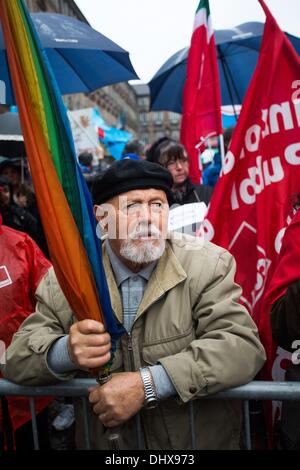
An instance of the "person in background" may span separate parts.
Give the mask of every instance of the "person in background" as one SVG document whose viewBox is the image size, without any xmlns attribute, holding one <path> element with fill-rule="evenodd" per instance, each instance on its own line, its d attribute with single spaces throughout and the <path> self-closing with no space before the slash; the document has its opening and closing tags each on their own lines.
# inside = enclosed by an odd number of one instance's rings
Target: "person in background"
<svg viewBox="0 0 300 470">
<path fill-rule="evenodd" d="M 47 258 L 49 258 L 49 252 L 39 212 L 33 187 L 29 182 L 31 177 L 29 164 L 27 160 L 24 166 L 26 182 L 21 182 L 21 167 L 13 160 L 7 158 L 1 161 L 0 166 L 0 178 L 2 182 L 2 189 L 5 181 L 4 186 L 8 186 L 5 191 L 9 196 L 9 203 L 6 208 L 2 207 L 3 213 L 3 220 L 6 225 L 12 228 L 26 232 L 32 237 Z"/>
<path fill-rule="evenodd" d="M 17 191 L 15 195 L 15 203 L 20 207 L 28 210 L 28 208 L 32 206 L 35 202 L 35 197 L 34 192 L 32 187 L 26 183 L 22 183 Z"/>
<path fill-rule="evenodd" d="M 13 229 L 2 224 L 2 206 L 0 206 L 0 328 L 0 340 L 5 343 L 6 348 L 8 348 L 14 335 L 22 323 L 35 309 L 36 302 L 35 293 L 38 285 L 51 266 L 50 262 L 46 259 L 34 241 L 25 233 Z M 15 446 L 17 450 L 33 448 L 31 425 L 30 421 L 31 417 L 27 399 L 20 397 L 2 397 L 0 401 L 0 420 L 2 415 L 2 423 L 0 422 L 0 427 L 3 431 L 0 440 L 2 447 L 12 450 Z M 47 415 L 46 411 L 38 415 L 38 422 L 40 433 L 42 448 L 48 448 L 47 433 Z M 38 412 L 48 404 L 49 400 L 42 398 L 37 400 Z M 5 186 L 0 186 L 1 195 L 5 194 L 6 200 L 10 198 Z"/>
<path fill-rule="evenodd" d="M 209 185 L 212 187 L 214 187 L 218 181 L 221 169 L 222 168 L 221 155 L 219 151 L 217 151 L 214 155 L 212 161 L 206 167 L 203 171 L 202 176 L 203 184 Z"/>
<path fill-rule="evenodd" d="M 202 176 L 203 180 L 203 184 L 209 185 L 214 188 L 219 178 L 220 173 L 222 166 L 221 155 L 219 149 L 215 154 L 212 162 L 208 165 L 206 167 L 203 171 Z M 225 129 L 223 133 L 224 145 L 224 151 L 225 155 L 226 155 L 231 139 L 234 127 L 230 127 Z"/>
<path fill-rule="evenodd" d="M 92 173 L 93 169 L 92 162 L 93 164 L 93 156 L 91 152 L 83 152 L 78 155 L 78 159 L 81 170 L 84 175 L 88 175 Z"/>
<path fill-rule="evenodd" d="M 161 147 L 168 142 L 172 141 L 173 140 L 166 136 L 164 136 L 158 139 L 147 148 L 146 153 L 146 160 L 153 163 L 159 163 L 160 151 Z"/>
<path fill-rule="evenodd" d="M 10 182 L 2 177 L 0 177 L 0 208 L 3 220 L 3 224 L 9 227 L 26 233 L 37 242 L 39 238 L 38 233 L 37 221 L 26 209 L 19 206 L 14 202 L 12 195 L 12 191 Z"/>
<path fill-rule="evenodd" d="M 285 380 L 290 381 L 300 381 L 300 267 L 300 194 L 295 205 L 296 212 L 290 224 L 287 228 L 284 235 L 276 269 L 270 283 L 270 285 L 265 297 L 266 305 L 271 305 L 270 310 L 270 319 L 273 337 L 277 344 L 287 351 L 292 352 L 291 361 L 288 362 L 285 375 Z M 282 407 L 281 420 L 279 424 L 279 446 L 284 449 L 289 450 L 300 450 L 300 401 L 283 401 Z"/>
<path fill-rule="evenodd" d="M 2 177 L 8 181 L 10 185 L 11 189 L 11 195 L 13 199 L 15 195 L 19 190 L 21 183 L 21 170 L 20 166 L 16 164 L 16 162 L 8 158 L 7 158 L 0 163 L 0 177 Z"/>
<path fill-rule="evenodd" d="M 139 158 L 136 159 L 146 160 L 145 149 L 145 144 L 139 140 L 135 139 L 127 143 L 122 153 L 122 160 L 124 155 L 135 155 Z"/>
<path fill-rule="evenodd" d="M 97 171 L 94 171 L 93 164 L 93 156 L 91 152 L 83 152 L 78 155 L 78 160 L 80 168 L 88 187 L 90 191 L 94 180 L 98 173 Z"/>
<path fill-rule="evenodd" d="M 14 200 L 17 205 L 28 212 L 36 221 L 37 224 L 36 235 L 33 237 L 39 247 L 47 258 L 50 259 L 49 251 L 46 238 L 43 227 L 33 187 L 30 184 L 22 183 L 19 188 L 15 195 Z"/>
<path fill-rule="evenodd" d="M 198 202 L 203 202 L 208 206 L 213 192 L 213 188 L 207 185 L 202 184 L 198 185 L 193 184 L 189 178 L 189 159 L 186 151 L 183 145 L 174 141 L 168 140 L 160 144 L 158 163 L 168 170 L 171 174 L 173 179 L 173 184 L 172 191 L 173 199 L 172 203 L 181 205 Z"/>
</svg>

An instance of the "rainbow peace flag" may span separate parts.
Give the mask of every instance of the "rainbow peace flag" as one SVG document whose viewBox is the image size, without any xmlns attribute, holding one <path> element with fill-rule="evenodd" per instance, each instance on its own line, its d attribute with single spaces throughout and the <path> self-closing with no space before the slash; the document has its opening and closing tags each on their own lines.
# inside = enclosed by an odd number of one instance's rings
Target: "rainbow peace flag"
<svg viewBox="0 0 300 470">
<path fill-rule="evenodd" d="M 90 318 L 103 322 L 112 337 L 113 345 L 123 331 L 117 323 L 112 310 L 109 293 L 101 258 L 101 243 L 96 234 L 96 225 L 91 198 L 77 161 L 73 140 L 65 108 L 58 87 L 47 58 L 23 0 L 0 0 L 0 15 L 7 52 L 11 77 L 20 117 L 26 149 L 39 208 L 54 268 L 61 287 L 74 313 L 79 320 Z"/>
</svg>

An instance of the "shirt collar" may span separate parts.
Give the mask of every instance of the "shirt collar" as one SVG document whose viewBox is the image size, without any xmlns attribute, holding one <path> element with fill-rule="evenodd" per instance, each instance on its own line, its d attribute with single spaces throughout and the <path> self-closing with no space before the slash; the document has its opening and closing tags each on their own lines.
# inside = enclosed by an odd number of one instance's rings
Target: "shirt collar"
<svg viewBox="0 0 300 470">
<path fill-rule="evenodd" d="M 148 282 L 152 273 L 157 264 L 157 260 L 150 263 L 138 272 L 136 273 L 132 272 L 129 268 L 125 266 L 119 258 L 114 252 L 110 245 L 108 238 L 106 241 L 107 252 L 114 274 L 115 279 L 118 287 L 122 284 L 122 282 L 130 278 L 135 276 L 139 276 L 143 277 Z"/>
</svg>

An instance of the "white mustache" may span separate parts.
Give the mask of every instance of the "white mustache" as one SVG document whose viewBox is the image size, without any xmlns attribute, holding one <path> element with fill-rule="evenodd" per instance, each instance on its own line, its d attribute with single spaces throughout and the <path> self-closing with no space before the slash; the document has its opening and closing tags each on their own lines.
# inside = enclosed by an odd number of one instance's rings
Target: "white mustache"
<svg viewBox="0 0 300 470">
<path fill-rule="evenodd" d="M 134 240 L 140 238 L 149 238 L 147 237 L 156 238 L 161 238 L 161 231 L 154 226 L 152 225 L 140 225 L 134 228 L 134 230 L 128 234 L 128 239 L 130 240 Z"/>
</svg>

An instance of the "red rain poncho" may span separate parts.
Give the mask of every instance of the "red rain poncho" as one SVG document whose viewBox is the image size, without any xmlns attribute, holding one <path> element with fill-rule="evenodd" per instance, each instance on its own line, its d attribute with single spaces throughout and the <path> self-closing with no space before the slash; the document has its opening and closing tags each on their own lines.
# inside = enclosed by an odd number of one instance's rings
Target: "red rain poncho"
<svg viewBox="0 0 300 470">
<path fill-rule="evenodd" d="M 6 349 L 11 342 L 13 335 L 18 329 L 21 324 L 35 309 L 35 292 L 39 283 L 52 264 L 45 257 L 34 241 L 26 234 L 2 225 L 2 217 L 0 213 L 0 340 L 3 348 L 4 341 Z M 8 403 L 11 420 L 14 429 L 19 427 L 31 418 L 29 408 L 28 398 L 20 398 L 8 397 Z M 41 398 L 36 401 L 37 412 L 49 403 L 49 398 Z M 0 430 L 1 428 L 1 408 L 0 410 Z"/>
</svg>

